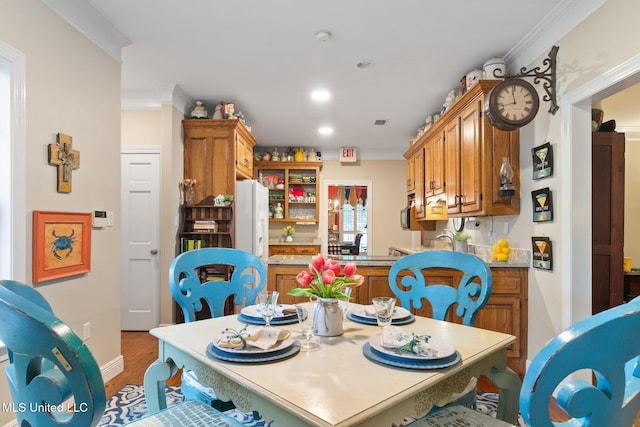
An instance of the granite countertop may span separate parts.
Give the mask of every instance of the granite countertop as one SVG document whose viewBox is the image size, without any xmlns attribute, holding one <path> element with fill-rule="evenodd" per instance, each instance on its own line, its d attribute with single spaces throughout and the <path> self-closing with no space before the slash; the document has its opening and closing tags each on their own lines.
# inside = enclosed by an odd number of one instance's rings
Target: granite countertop
<svg viewBox="0 0 640 427">
<path fill-rule="evenodd" d="M 391 266 L 400 258 L 396 256 L 379 256 L 357 255 L 331 255 L 330 258 L 342 262 L 340 263 L 353 262 L 358 266 Z M 310 261 L 310 255 L 272 255 L 267 259 L 266 264 L 269 265 L 296 265 L 307 266 Z"/>
<path fill-rule="evenodd" d="M 531 251 L 526 249 L 512 248 L 508 261 L 504 262 L 495 261 L 491 260 L 491 254 L 492 250 L 491 246 L 485 245 L 475 245 L 469 244 L 469 253 L 476 255 L 484 261 L 491 267 L 529 268 L 531 265 Z M 441 249 L 428 246 L 410 247 L 390 246 L 389 249 L 401 252 L 405 254 L 411 254 L 419 252 L 434 250 L 443 250 Z"/>
</svg>

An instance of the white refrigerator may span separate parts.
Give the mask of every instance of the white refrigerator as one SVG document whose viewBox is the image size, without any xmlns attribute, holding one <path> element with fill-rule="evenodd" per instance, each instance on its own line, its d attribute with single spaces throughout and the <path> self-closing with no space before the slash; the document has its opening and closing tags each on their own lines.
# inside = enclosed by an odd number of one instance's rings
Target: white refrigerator
<svg viewBox="0 0 640 427">
<path fill-rule="evenodd" d="M 236 181 L 236 190 L 234 199 L 235 203 L 235 248 L 247 251 L 253 253 L 264 261 L 269 257 L 268 242 L 269 231 L 268 216 L 269 209 L 268 200 L 268 189 L 255 180 Z"/>
</svg>

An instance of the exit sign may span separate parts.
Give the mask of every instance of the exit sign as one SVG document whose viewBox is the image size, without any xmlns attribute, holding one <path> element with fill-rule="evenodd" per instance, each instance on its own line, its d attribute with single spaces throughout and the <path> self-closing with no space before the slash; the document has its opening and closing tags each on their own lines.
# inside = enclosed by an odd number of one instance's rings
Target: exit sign
<svg viewBox="0 0 640 427">
<path fill-rule="evenodd" d="M 342 147 L 340 150 L 340 161 L 343 162 L 356 162 L 357 160 L 357 149 L 353 147 Z"/>
</svg>

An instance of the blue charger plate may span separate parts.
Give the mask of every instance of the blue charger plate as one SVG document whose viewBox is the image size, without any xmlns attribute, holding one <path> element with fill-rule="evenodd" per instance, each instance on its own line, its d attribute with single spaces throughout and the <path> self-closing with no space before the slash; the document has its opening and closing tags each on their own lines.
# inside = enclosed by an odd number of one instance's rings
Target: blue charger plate
<svg viewBox="0 0 640 427">
<path fill-rule="evenodd" d="M 460 352 L 456 350 L 455 354 L 445 358 L 437 359 L 420 360 L 403 358 L 400 356 L 395 356 L 382 352 L 378 351 L 367 342 L 363 346 L 363 353 L 366 358 L 374 362 L 395 367 L 426 370 L 440 369 L 452 366 L 460 362 L 461 358 Z"/>
<path fill-rule="evenodd" d="M 245 323 L 249 324 L 258 325 L 265 325 L 264 319 L 257 317 L 246 315 L 243 313 L 238 314 L 238 320 Z M 298 319 L 297 315 L 293 315 L 289 316 L 276 318 L 273 318 L 270 323 L 273 325 L 282 325 L 298 323 Z"/>
<path fill-rule="evenodd" d="M 278 350 L 273 352 L 252 354 L 248 353 L 234 353 L 220 349 L 211 342 L 207 347 L 207 355 L 210 357 L 221 360 L 233 362 L 250 363 L 261 363 L 282 360 L 293 356 L 300 351 L 300 344 L 298 341 L 294 341 L 292 345 L 284 349 Z"/>
<path fill-rule="evenodd" d="M 367 317 L 360 316 L 351 312 L 347 312 L 346 318 L 354 322 L 369 325 L 377 325 L 377 321 L 375 318 Z M 392 320 L 392 325 L 402 325 L 411 323 L 415 321 L 415 317 L 412 313 L 409 316 L 402 318 Z"/>
</svg>

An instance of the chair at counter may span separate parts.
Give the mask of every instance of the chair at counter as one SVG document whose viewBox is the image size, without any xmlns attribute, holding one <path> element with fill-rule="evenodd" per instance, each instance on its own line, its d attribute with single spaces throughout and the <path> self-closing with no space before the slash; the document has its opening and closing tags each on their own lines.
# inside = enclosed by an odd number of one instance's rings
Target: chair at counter
<svg viewBox="0 0 640 427">
<path fill-rule="evenodd" d="M 363 234 L 361 233 L 357 233 L 354 242 L 328 242 L 328 255 L 360 255 L 360 242 L 362 238 Z"/>
</svg>

